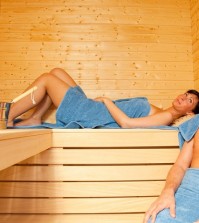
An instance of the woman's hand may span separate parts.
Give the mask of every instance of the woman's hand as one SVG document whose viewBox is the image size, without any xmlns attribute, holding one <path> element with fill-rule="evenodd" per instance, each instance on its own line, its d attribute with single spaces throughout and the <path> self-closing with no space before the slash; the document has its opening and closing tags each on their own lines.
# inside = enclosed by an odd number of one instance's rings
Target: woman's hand
<svg viewBox="0 0 199 223">
<path fill-rule="evenodd" d="M 157 214 L 161 211 L 166 208 L 169 208 L 170 210 L 170 215 L 173 217 L 175 217 L 175 200 L 174 193 L 172 191 L 168 190 L 164 190 L 156 201 L 153 203 L 152 204 L 147 212 L 146 212 L 143 223 L 147 223 L 150 217 L 151 217 L 151 223 L 155 223 L 155 221 Z"/>
<path fill-rule="evenodd" d="M 106 99 L 107 100 L 111 100 L 109 98 L 105 97 L 98 97 L 93 100 L 104 103 Z"/>
</svg>

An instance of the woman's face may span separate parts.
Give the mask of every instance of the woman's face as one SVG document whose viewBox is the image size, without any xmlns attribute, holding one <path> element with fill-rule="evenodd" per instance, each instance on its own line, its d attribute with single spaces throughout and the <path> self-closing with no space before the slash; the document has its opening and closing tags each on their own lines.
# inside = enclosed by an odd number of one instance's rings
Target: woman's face
<svg viewBox="0 0 199 223">
<path fill-rule="evenodd" d="M 194 113 L 191 111 L 193 111 L 199 101 L 198 97 L 196 95 L 189 93 L 185 93 L 183 94 L 182 94 L 178 96 L 177 97 L 173 102 L 172 104 L 175 109 L 179 112 L 184 115 L 190 113 Z"/>
</svg>

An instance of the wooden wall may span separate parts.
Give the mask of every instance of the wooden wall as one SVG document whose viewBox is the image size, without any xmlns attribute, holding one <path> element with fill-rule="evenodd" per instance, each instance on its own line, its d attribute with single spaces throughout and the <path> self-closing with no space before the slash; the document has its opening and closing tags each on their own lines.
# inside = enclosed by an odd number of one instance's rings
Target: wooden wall
<svg viewBox="0 0 199 223">
<path fill-rule="evenodd" d="M 193 67 L 195 83 L 195 87 L 198 91 L 199 89 L 199 1 L 197 0 L 191 0 L 191 11 L 192 25 L 192 29 L 193 47 Z"/>
<path fill-rule="evenodd" d="M 94 97 L 102 95 L 110 96 L 112 99 L 125 97 L 140 96 L 146 95 L 152 103 L 165 107 L 169 105 L 176 94 L 180 93 L 194 86 L 190 6 L 189 0 L 82 0 L 1 0 L 0 17 L 0 27 L 1 31 L 0 40 L 0 100 L 8 101 L 20 94 L 32 81 L 42 73 L 46 72 L 55 67 L 65 68 L 85 90 L 89 97 Z"/>
</svg>

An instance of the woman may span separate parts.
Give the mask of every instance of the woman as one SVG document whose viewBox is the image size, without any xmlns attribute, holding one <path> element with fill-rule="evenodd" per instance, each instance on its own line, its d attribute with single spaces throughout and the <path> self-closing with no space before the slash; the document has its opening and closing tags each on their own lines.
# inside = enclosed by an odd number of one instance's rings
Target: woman
<svg viewBox="0 0 199 223">
<path fill-rule="evenodd" d="M 48 73 L 42 75 L 34 81 L 32 85 L 28 89 L 36 89 L 30 94 L 18 101 L 12 104 L 9 113 L 7 123 L 7 127 L 20 126 L 31 126 L 40 125 L 43 116 L 52 104 L 53 103 L 57 109 L 56 116 L 56 125 L 53 127 L 80 128 L 91 128 L 104 127 L 119 128 L 117 127 L 125 128 L 144 127 L 165 125 L 169 125 L 178 118 L 187 114 L 195 113 L 199 113 L 199 94 L 196 90 L 191 90 L 179 96 L 175 99 L 170 107 L 164 110 L 150 104 L 146 98 L 138 98 L 118 100 L 114 102 L 107 98 L 103 97 L 97 98 L 93 100 L 87 98 L 81 89 L 69 75 L 63 70 L 59 68 L 56 68 Z M 30 118 L 14 124 L 14 119 L 35 106 L 37 106 L 37 108 Z"/>
</svg>

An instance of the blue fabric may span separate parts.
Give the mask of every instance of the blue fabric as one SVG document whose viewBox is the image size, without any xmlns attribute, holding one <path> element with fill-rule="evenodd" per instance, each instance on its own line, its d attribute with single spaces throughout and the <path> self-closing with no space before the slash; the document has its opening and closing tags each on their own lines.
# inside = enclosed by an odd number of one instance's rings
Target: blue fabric
<svg viewBox="0 0 199 223">
<path fill-rule="evenodd" d="M 170 216 L 169 209 L 165 209 L 158 214 L 155 223 L 193 223 L 198 220 L 199 220 L 199 169 L 193 168 L 191 168 L 187 170 L 182 182 L 175 194 L 176 204 L 176 216 L 177 217 L 173 218 Z M 147 222 L 149 223 L 152 221 L 150 220 Z"/>
<path fill-rule="evenodd" d="M 98 102 L 91 99 L 88 99 L 82 90 L 79 86 L 69 89 L 60 105 L 57 110 L 56 115 L 56 123 L 57 127 L 72 128 L 76 127 L 83 128 L 101 128 L 99 127 L 108 128 L 120 128 L 120 127 L 111 116 L 106 107 L 102 102 Z M 123 111 L 130 117 L 143 117 L 148 115 L 150 111 L 150 105 L 147 99 L 142 97 L 137 98 L 123 99 L 114 101 L 115 105 Z"/>
<path fill-rule="evenodd" d="M 189 120 L 185 122 L 178 126 L 180 127 L 178 127 L 179 133 L 179 142 L 181 148 L 182 146 L 184 142 L 184 141 L 188 141 L 192 139 L 199 127 L 199 114 L 196 115 L 192 118 Z"/>
</svg>

